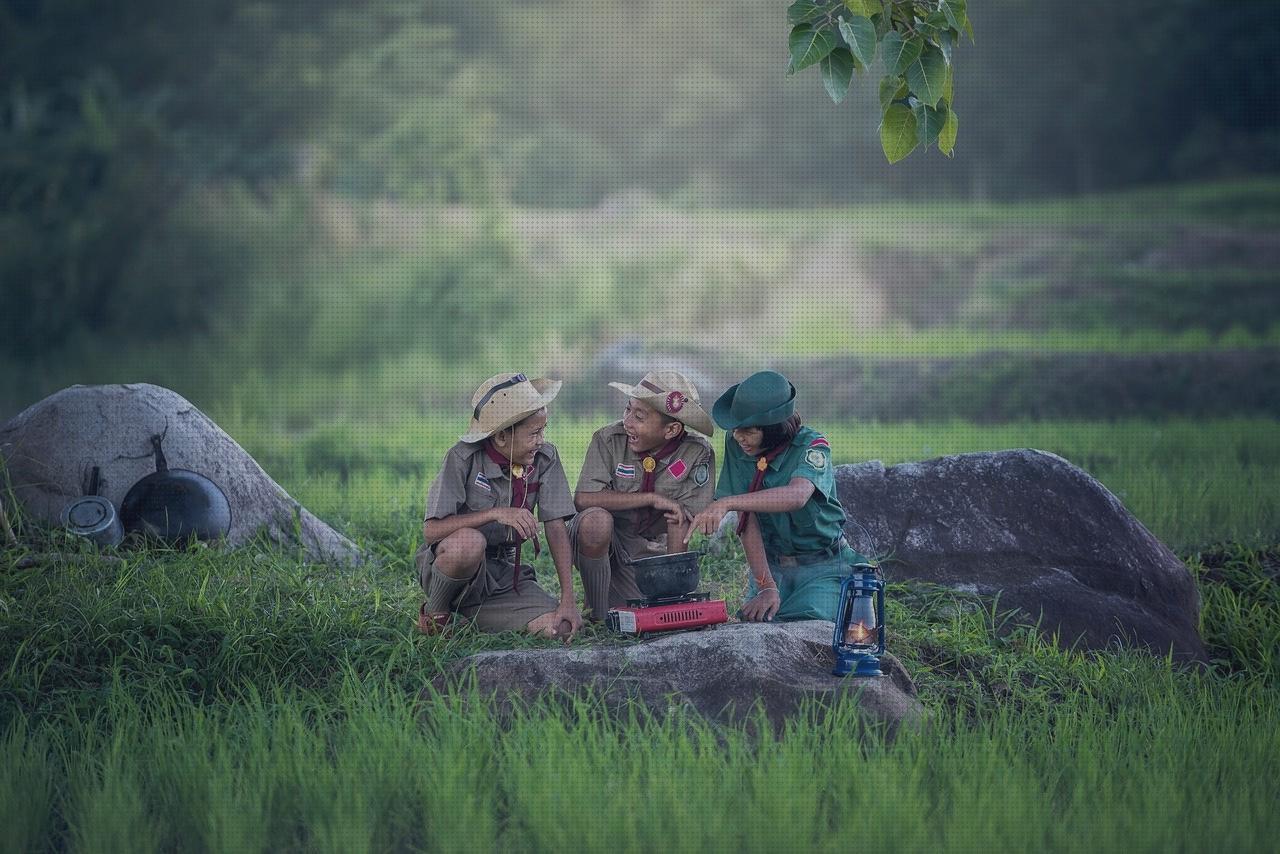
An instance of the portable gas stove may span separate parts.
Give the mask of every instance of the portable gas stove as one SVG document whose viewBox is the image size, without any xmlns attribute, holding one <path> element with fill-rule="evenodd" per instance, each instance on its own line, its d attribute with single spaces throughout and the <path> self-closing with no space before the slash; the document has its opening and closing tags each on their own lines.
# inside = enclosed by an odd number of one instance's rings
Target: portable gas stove
<svg viewBox="0 0 1280 854">
<path fill-rule="evenodd" d="M 640 635 L 666 631 L 695 629 L 726 622 L 728 618 L 725 600 L 712 600 L 709 593 L 698 591 L 675 596 L 641 598 L 628 601 L 627 606 L 609 610 L 606 617 L 606 625 L 611 629 L 620 633 Z"/>
</svg>

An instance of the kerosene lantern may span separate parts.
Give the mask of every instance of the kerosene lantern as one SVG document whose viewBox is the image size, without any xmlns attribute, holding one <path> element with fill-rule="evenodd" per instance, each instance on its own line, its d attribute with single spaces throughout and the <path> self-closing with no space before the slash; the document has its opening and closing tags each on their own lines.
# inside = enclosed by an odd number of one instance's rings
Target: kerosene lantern
<svg viewBox="0 0 1280 854">
<path fill-rule="evenodd" d="M 884 584 L 876 567 L 869 564 L 853 564 L 849 576 L 842 581 L 833 638 L 833 649 L 836 660 L 832 675 L 882 676 L 878 661 L 885 651 L 884 600 Z"/>
</svg>

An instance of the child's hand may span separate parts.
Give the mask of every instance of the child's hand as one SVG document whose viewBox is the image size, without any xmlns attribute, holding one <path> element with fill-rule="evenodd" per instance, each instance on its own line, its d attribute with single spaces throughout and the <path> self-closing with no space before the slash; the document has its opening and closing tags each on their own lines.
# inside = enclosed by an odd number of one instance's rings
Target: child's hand
<svg viewBox="0 0 1280 854">
<path fill-rule="evenodd" d="M 531 511 L 527 509 L 515 507 L 494 508 L 494 521 L 513 528 L 520 540 L 531 540 L 537 535 L 537 523 Z"/>
<path fill-rule="evenodd" d="M 719 501 L 715 501 L 693 518 L 684 542 L 687 546 L 694 533 L 702 533 L 709 536 L 715 533 L 728 511 Z"/>
<path fill-rule="evenodd" d="M 674 525 L 683 523 L 686 519 L 686 515 L 684 511 L 676 501 L 656 493 L 652 493 L 651 505 L 654 509 L 664 513 L 666 521 L 669 525 Z"/>
</svg>

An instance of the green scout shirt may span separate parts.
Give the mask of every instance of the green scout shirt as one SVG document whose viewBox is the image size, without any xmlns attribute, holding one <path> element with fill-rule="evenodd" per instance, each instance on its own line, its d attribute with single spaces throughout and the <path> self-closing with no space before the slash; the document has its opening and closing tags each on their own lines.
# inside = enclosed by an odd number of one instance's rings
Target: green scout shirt
<svg viewBox="0 0 1280 854">
<path fill-rule="evenodd" d="M 811 481 L 816 489 L 801 508 L 788 513 L 761 513 L 757 516 L 766 551 L 772 555 L 796 555 L 820 551 L 831 547 L 841 535 L 846 517 L 836 495 L 836 486 L 829 444 L 823 436 L 809 427 L 802 427 L 785 451 L 770 462 L 760 489 L 784 486 L 797 476 Z M 755 457 L 746 456 L 730 433 L 726 435 L 725 457 L 716 498 L 747 493 L 757 470 Z"/>
<path fill-rule="evenodd" d="M 657 460 L 659 472 L 654 484 L 655 493 L 670 498 L 694 516 L 712 502 L 715 490 L 714 453 L 707 440 L 686 430 L 683 440 L 670 457 Z M 643 457 L 628 449 L 626 432 L 619 420 L 596 431 L 589 445 L 577 485 L 577 492 L 589 493 L 607 490 L 623 493 L 640 492 L 644 480 Z M 652 551 L 652 546 L 633 542 L 637 538 L 660 544 L 665 549 L 666 529 L 665 517 L 651 508 L 613 512 L 615 533 L 633 555 L 645 550 Z"/>
<path fill-rule="evenodd" d="M 484 452 L 483 443 L 468 443 L 458 442 L 447 452 L 443 465 L 429 489 L 424 520 L 445 518 L 459 514 L 510 506 L 512 494 L 512 478 Z M 545 443 L 536 452 L 530 481 L 538 483 L 540 487 L 527 498 L 526 508 L 532 511 L 536 508 L 536 516 L 541 521 L 570 517 L 576 512 L 558 452 L 553 444 Z M 495 522 L 480 527 L 489 545 L 502 545 L 515 542 L 510 526 Z"/>
</svg>

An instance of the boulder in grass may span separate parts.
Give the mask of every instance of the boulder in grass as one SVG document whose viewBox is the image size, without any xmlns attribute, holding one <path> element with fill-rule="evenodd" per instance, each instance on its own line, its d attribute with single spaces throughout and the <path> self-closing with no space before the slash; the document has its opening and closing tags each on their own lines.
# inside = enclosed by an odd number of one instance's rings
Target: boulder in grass
<svg viewBox="0 0 1280 854">
<path fill-rule="evenodd" d="M 228 545 L 239 545 L 262 533 L 277 544 L 302 548 L 309 559 L 320 562 L 357 563 L 363 558 L 357 546 L 299 505 L 232 438 L 185 398 L 170 390 L 146 383 L 94 386 L 73 386 L 46 397 L 0 427 L 0 451 L 14 494 L 30 519 L 55 526 L 66 503 L 81 495 L 90 470 L 96 465 L 101 470 L 98 491 L 118 509 L 131 486 L 156 469 L 150 436 L 163 435 L 163 452 L 170 468 L 194 471 L 218 484 L 232 508 Z"/>
<path fill-rule="evenodd" d="M 731 724 L 748 720 L 758 706 L 777 729 L 815 700 L 825 708 L 836 702 L 856 702 L 864 718 L 893 732 L 902 724 L 916 724 L 925 716 L 912 680 L 892 654 L 882 658 L 883 678 L 832 677 L 834 658 L 831 647 L 833 624 L 822 620 L 793 623 L 729 623 L 701 630 L 668 633 L 640 643 L 529 649 L 483 652 L 458 660 L 432 683 L 437 692 L 460 686 L 473 687 L 483 696 L 495 695 L 499 710 L 522 708 L 543 695 L 562 697 L 588 693 L 615 712 L 636 701 L 660 716 L 675 707 L 693 711 L 716 724 Z"/>
<path fill-rule="evenodd" d="M 888 580 L 917 579 L 998 597 L 1000 609 L 1014 609 L 1065 644 L 1100 650 L 1118 642 L 1191 662 L 1207 658 L 1198 630 L 1199 594 L 1188 568 L 1093 477 L 1056 455 L 1032 449 L 960 455 L 888 467 L 878 462 L 836 467 L 837 493 L 851 521 L 845 529 L 851 544 L 863 554 L 883 556 Z"/>
</svg>

